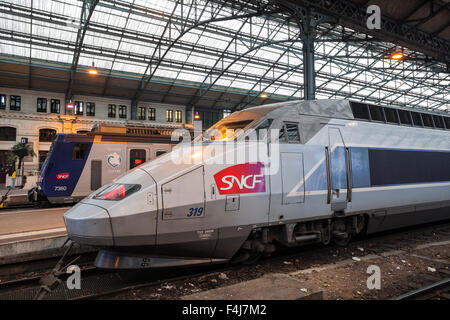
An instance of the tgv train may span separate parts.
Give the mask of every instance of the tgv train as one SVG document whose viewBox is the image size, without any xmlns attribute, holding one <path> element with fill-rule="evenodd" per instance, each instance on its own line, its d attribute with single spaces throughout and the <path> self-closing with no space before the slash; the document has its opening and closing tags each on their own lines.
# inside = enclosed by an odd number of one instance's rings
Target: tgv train
<svg viewBox="0 0 450 320">
<path fill-rule="evenodd" d="M 297 246 L 315 242 L 327 244 L 331 241 L 344 245 L 355 235 L 450 218 L 450 119 L 448 115 L 368 105 L 344 100 L 315 100 L 286 102 L 245 109 L 224 118 L 207 131 L 202 139 L 196 142 L 190 156 L 192 162 L 177 161 L 173 154 L 187 149 L 178 145 L 173 151 L 143 165 L 97 191 L 66 212 L 64 218 L 69 237 L 75 242 L 100 248 L 95 264 L 101 268 L 153 268 L 228 261 L 239 262 L 255 259 L 261 255 L 269 255 L 279 246 Z M 258 156 L 249 161 L 239 154 Z M 234 161 L 215 161 L 224 157 Z"/>
<path fill-rule="evenodd" d="M 77 202 L 104 185 L 131 169 L 170 151 L 178 141 L 172 141 L 171 136 L 174 128 L 129 127 L 121 126 L 97 125 L 88 134 L 58 134 L 52 144 L 51 148 L 42 168 L 39 179 L 38 186 L 30 190 L 28 194 L 29 201 L 36 204 L 41 204 L 49 202 L 53 204 L 63 203 L 67 204 Z"/>
</svg>

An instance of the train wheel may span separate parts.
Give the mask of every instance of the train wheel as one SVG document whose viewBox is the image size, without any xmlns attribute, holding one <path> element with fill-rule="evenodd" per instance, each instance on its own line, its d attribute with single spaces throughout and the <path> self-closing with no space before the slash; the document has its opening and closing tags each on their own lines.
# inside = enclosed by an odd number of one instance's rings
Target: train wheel
<svg viewBox="0 0 450 320">
<path fill-rule="evenodd" d="M 263 253 L 259 252 L 260 253 L 256 253 L 250 254 L 248 258 L 242 262 L 242 264 L 247 265 L 251 265 L 255 263 L 262 257 Z"/>
<path fill-rule="evenodd" d="M 345 237 L 338 237 L 334 236 L 333 239 L 333 243 L 337 245 L 342 247 L 346 247 L 349 243 L 352 237 L 350 236 L 352 235 L 348 235 Z"/>
<path fill-rule="evenodd" d="M 231 260 L 232 265 L 233 264 L 239 264 L 250 265 L 254 263 L 260 259 L 263 254 L 262 252 L 253 252 L 248 250 L 242 249 L 240 249 Z"/>
</svg>

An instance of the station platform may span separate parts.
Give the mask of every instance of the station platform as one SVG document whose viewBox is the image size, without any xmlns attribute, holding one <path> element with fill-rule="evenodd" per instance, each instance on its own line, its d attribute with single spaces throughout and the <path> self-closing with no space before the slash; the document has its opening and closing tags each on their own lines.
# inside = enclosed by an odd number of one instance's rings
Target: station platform
<svg viewBox="0 0 450 320">
<path fill-rule="evenodd" d="M 1 204 L 0 208 L 4 208 L 17 206 L 21 206 L 29 204 L 28 197 L 28 193 L 29 189 L 13 189 L 8 192 L 8 189 L 4 188 L 0 189 L 0 198 L 1 198 L 7 193 L 9 194 L 3 203 L 4 204 Z"/>
<path fill-rule="evenodd" d="M 271 300 L 324 300 L 324 290 L 310 283 L 303 282 L 296 278 L 287 274 L 275 273 L 273 274 L 268 274 L 263 277 L 227 286 L 188 295 L 181 298 L 183 300 Z"/>
<path fill-rule="evenodd" d="M 0 265 L 16 263 L 54 257 L 60 255 L 64 250 L 62 247 L 67 238 L 66 230 L 62 216 L 70 207 L 63 207 L 59 208 L 39 209 L 0 210 Z"/>
</svg>

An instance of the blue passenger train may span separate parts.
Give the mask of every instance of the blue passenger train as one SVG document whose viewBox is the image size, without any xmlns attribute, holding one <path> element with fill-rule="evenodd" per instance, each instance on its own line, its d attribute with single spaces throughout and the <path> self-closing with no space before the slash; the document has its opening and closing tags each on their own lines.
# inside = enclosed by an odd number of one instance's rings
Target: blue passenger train
<svg viewBox="0 0 450 320">
<path fill-rule="evenodd" d="M 171 136 L 173 129 L 168 129 L 141 127 L 118 127 L 102 125 L 93 128 L 92 132 L 85 134 L 58 134 L 52 144 L 50 150 L 41 170 L 37 186 L 28 192 L 29 201 L 38 205 L 46 203 L 57 204 L 63 204 L 76 203 L 92 192 L 133 168 L 156 158 L 161 155 L 170 151 L 177 141 L 172 141 Z"/>
</svg>

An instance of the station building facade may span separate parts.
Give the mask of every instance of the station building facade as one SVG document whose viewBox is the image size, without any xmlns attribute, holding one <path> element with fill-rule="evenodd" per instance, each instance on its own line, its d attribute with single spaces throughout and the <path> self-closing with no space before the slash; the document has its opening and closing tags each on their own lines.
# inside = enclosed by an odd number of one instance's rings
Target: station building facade
<svg viewBox="0 0 450 320">
<path fill-rule="evenodd" d="M 64 103 L 64 94 L 40 91 L 8 88 L 0 86 L 0 183 L 5 183 L 5 172 L 8 154 L 15 143 L 19 142 L 25 137 L 35 152 L 37 157 L 28 157 L 24 159 L 24 167 L 26 172 L 31 175 L 37 174 L 49 151 L 53 137 L 58 133 L 85 133 L 91 130 L 94 125 L 99 124 L 124 125 L 137 125 L 175 127 L 186 124 L 186 107 L 179 105 L 143 102 L 138 105 L 137 112 L 137 120 L 131 120 L 130 100 L 90 96 L 74 95 L 72 99 L 73 108 L 67 109 Z"/>
</svg>

